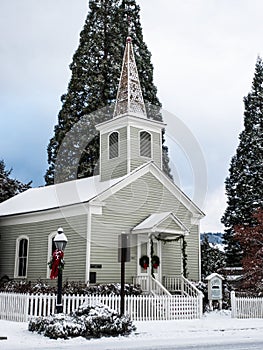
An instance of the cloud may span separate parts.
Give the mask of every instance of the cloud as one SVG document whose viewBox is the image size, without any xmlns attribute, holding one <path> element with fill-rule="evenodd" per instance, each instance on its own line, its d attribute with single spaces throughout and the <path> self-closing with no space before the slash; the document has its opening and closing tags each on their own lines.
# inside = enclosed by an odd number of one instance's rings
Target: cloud
<svg viewBox="0 0 263 350">
<path fill-rule="evenodd" d="M 201 232 L 223 232 L 224 230 L 224 226 L 220 223 L 221 218 L 224 213 L 226 206 L 226 197 L 224 193 L 225 192 L 224 185 L 221 185 L 221 186 L 212 191 L 208 193 L 205 204 L 204 209 L 206 216 L 205 218 L 201 220 L 201 229 L 200 227 Z"/>
</svg>

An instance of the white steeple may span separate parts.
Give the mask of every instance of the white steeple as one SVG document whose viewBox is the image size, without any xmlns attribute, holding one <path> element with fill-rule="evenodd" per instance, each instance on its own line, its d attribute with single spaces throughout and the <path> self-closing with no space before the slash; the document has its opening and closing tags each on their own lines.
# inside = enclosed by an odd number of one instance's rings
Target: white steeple
<svg viewBox="0 0 263 350">
<path fill-rule="evenodd" d="M 124 54 L 121 74 L 119 84 L 117 95 L 116 103 L 113 118 L 124 114 L 136 114 L 143 118 L 147 118 L 146 111 L 141 89 L 139 78 L 134 55 L 131 37 L 127 36 L 126 45 Z"/>
</svg>

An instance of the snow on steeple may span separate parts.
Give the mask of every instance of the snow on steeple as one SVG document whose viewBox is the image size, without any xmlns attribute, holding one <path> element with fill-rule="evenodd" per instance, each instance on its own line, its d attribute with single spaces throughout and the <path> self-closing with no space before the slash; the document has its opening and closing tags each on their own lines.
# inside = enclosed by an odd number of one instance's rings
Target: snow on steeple
<svg viewBox="0 0 263 350">
<path fill-rule="evenodd" d="M 132 44 L 132 40 L 130 36 L 128 36 L 126 41 L 126 45 L 124 54 L 121 74 L 119 84 L 115 108 L 113 116 L 114 117 L 128 113 L 138 114 L 146 119 L 146 111 L 141 89 L 133 48 Z"/>
</svg>

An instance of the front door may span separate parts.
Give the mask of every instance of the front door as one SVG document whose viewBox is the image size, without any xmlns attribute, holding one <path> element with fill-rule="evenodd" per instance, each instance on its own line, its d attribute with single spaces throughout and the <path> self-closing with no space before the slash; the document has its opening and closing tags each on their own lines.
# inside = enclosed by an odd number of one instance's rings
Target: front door
<svg viewBox="0 0 263 350">
<path fill-rule="evenodd" d="M 138 257 L 138 276 L 144 277 L 151 275 L 151 269 L 153 269 L 155 279 L 161 282 L 161 243 L 158 241 L 153 239 L 153 243 L 148 237 L 148 235 L 138 235 L 137 255 Z M 153 259 L 151 264 L 151 255 Z M 152 254 L 150 253 L 152 249 Z"/>
</svg>

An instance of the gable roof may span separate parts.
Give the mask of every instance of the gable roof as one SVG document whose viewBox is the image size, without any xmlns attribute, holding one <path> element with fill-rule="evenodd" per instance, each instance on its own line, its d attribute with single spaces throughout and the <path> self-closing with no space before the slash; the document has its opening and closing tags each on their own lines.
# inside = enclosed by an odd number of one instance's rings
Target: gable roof
<svg viewBox="0 0 263 350">
<path fill-rule="evenodd" d="M 140 166 L 130 173 L 122 177 L 105 181 L 100 181 L 100 176 L 96 176 L 87 178 L 70 181 L 49 186 L 30 189 L 15 196 L 5 201 L 0 204 L 0 217 L 4 217 L 14 215 L 37 212 L 47 210 L 88 202 L 95 204 L 99 203 L 145 174 L 149 172 L 159 180 L 191 213 L 201 218 L 204 214 L 178 186 L 174 184 L 168 176 L 152 161 L 151 161 Z"/>
<path fill-rule="evenodd" d="M 152 214 L 135 227 L 133 228 L 132 232 L 135 233 L 161 233 L 180 234 L 184 234 L 189 233 L 189 231 L 185 225 L 171 212 L 165 212 L 161 213 L 156 213 Z M 166 226 L 161 224 L 165 224 L 166 221 Z M 170 227 L 173 226 L 173 228 Z M 172 223 L 173 225 L 170 224 Z"/>
<path fill-rule="evenodd" d="M 1 203 L 0 204 L 0 217 L 5 216 L 28 213 L 41 211 L 63 207 L 85 202 L 87 202 L 92 198 L 96 197 L 100 193 L 120 180 L 116 179 L 102 182 L 100 180 L 100 176 L 95 176 L 93 177 L 85 178 L 43 187 L 29 189 Z"/>
<path fill-rule="evenodd" d="M 149 172 L 158 179 L 167 190 L 171 192 L 191 213 L 198 218 L 204 217 L 205 215 L 201 209 L 180 189 L 152 160 L 147 163 L 143 164 L 134 170 L 130 173 L 119 179 L 112 187 L 107 189 L 97 196 L 90 201 L 95 203 L 99 201 L 103 201 L 113 194 L 142 176 Z"/>
</svg>

